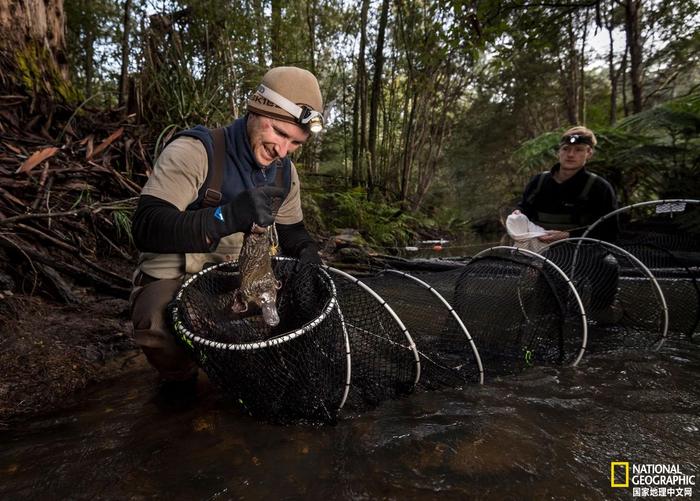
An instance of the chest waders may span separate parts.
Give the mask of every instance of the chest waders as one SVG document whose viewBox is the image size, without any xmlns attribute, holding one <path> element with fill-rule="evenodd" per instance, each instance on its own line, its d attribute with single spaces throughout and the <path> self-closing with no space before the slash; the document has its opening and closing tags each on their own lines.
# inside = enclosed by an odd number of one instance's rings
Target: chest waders
<svg viewBox="0 0 700 501">
<path fill-rule="evenodd" d="M 580 213 L 580 208 L 575 206 L 572 212 L 563 214 L 561 213 L 550 213 L 538 210 L 536 213 L 535 222 L 544 228 L 550 230 L 554 229 L 559 230 L 572 230 L 588 224 L 593 221 L 589 221 L 590 217 Z M 598 176 L 592 172 L 588 172 L 589 176 L 585 185 L 575 200 L 579 203 L 586 202 L 592 188 L 595 183 Z M 535 190 L 528 196 L 527 201 L 531 206 L 539 193 L 544 183 L 552 175 L 548 170 L 539 175 Z"/>
</svg>

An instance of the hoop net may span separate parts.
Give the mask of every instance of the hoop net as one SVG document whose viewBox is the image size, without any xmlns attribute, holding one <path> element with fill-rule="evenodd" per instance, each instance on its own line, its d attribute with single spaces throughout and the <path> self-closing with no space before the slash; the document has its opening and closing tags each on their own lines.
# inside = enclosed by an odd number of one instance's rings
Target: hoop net
<svg viewBox="0 0 700 501">
<path fill-rule="evenodd" d="M 352 356 L 352 374 L 348 405 L 355 410 L 362 410 L 379 402 L 412 392 L 420 378 L 421 366 L 413 339 L 401 320 L 383 298 L 362 281 L 334 268 L 328 268 L 334 282 L 338 300 L 350 341 L 350 349 Z"/>
<path fill-rule="evenodd" d="M 450 387 L 463 387 L 469 384 L 482 382 L 483 371 L 478 351 L 470 334 L 448 300 L 433 285 L 439 283 L 443 290 L 453 291 L 455 282 L 460 272 L 452 270 L 427 274 L 405 273 L 393 270 L 388 270 L 362 280 L 386 301 L 402 320 L 413 338 L 420 356 L 421 370 L 419 388 L 429 390 Z"/>
<path fill-rule="evenodd" d="M 593 239 L 575 238 L 556 242 L 547 247 L 541 254 L 555 263 L 570 277 L 580 296 L 587 315 L 589 335 L 588 349 L 614 349 L 622 347 L 633 347 L 642 348 L 659 347 L 667 332 L 668 316 L 665 299 L 656 279 L 645 265 L 631 253 L 613 244 Z"/>
<path fill-rule="evenodd" d="M 243 318 L 232 311 L 234 292 L 239 284 L 238 263 L 224 263 L 208 268 L 189 279 L 181 288 L 172 305 L 171 312 L 175 332 L 198 364 L 217 385 L 255 416 L 276 421 L 305 420 L 327 422 L 334 421 L 347 396 L 350 365 L 348 338 L 335 295 L 333 282 L 323 269 L 313 266 L 298 267 L 296 260 L 277 258 L 272 260 L 274 275 L 281 283 L 277 305 L 280 321 L 276 327 L 269 327 L 258 313 Z"/>
<path fill-rule="evenodd" d="M 586 332 L 585 315 L 575 290 L 566 276 L 554 264 L 535 253 L 513 247 L 495 247 L 478 254 L 463 269 L 455 284 L 453 302 L 455 309 L 474 338 L 488 375 L 514 374 L 531 365 L 550 364 L 577 364 L 586 346 Z"/>
<path fill-rule="evenodd" d="M 615 243 L 631 253 L 647 266 L 658 281 L 667 302 L 669 313 L 669 332 L 691 336 L 698 331 L 700 320 L 700 285 L 697 281 L 700 277 L 700 200 L 685 199 L 652 201 L 636 204 L 621 208 L 605 216 L 592 225 L 589 232 L 605 219 L 615 217 L 619 219 L 620 235 Z"/>
</svg>

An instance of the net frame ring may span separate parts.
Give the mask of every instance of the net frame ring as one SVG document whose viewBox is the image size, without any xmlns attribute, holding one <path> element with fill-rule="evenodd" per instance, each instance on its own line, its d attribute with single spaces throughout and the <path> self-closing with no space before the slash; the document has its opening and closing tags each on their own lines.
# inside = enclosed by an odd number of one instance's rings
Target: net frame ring
<svg viewBox="0 0 700 501">
<path fill-rule="evenodd" d="M 323 266 L 317 266 L 318 272 L 322 274 L 329 287 L 330 296 L 319 315 L 299 328 L 273 337 L 263 341 L 236 343 L 224 342 L 209 340 L 197 335 L 184 326 L 180 314 L 180 307 L 183 295 L 189 286 L 207 274 L 232 265 L 238 266 L 238 261 L 225 261 L 210 266 L 191 276 L 182 284 L 172 302 L 170 313 L 171 324 L 176 336 L 185 343 L 190 351 L 194 349 L 194 345 L 199 345 L 210 348 L 233 351 L 254 351 L 276 346 L 293 340 L 313 330 L 335 312 L 339 316 L 343 332 L 344 358 L 346 362 L 343 391 L 337 409 L 341 410 L 346 402 L 349 392 L 351 376 L 351 358 L 349 338 L 337 298 L 337 292 L 332 279 Z M 281 262 L 298 263 L 297 259 L 284 256 L 272 256 L 272 260 Z"/>
<path fill-rule="evenodd" d="M 569 276 L 555 263 L 549 259 L 533 251 L 513 246 L 494 246 L 477 253 L 472 259 L 472 261 L 492 255 L 499 257 L 498 253 L 507 253 L 524 255 L 542 261 L 543 265 L 551 267 L 563 280 L 569 288 L 579 309 L 579 314 L 581 322 L 581 344 L 574 360 L 566 366 L 574 367 L 577 366 L 583 357 L 587 347 L 588 337 L 588 325 L 586 311 L 580 296 L 575 286 Z"/>
<path fill-rule="evenodd" d="M 660 336 L 659 340 L 652 346 L 652 350 L 657 351 L 662 347 L 667 338 L 669 326 L 669 314 L 668 307 L 665 296 L 661 287 L 656 278 L 649 268 L 640 260 L 630 252 L 614 244 L 602 240 L 585 237 L 573 237 L 553 242 L 544 247 L 540 252 L 544 252 L 547 250 L 566 243 L 577 242 L 577 246 L 573 256 L 571 279 L 575 281 L 575 273 L 576 261 L 581 244 L 588 242 L 595 243 L 619 253 L 631 261 L 640 268 L 650 281 L 660 303 L 662 311 L 662 322 Z"/>
<path fill-rule="evenodd" d="M 580 238 L 585 238 L 600 224 L 612 217 L 631 210 L 638 207 L 642 207 L 654 205 L 667 205 L 671 206 L 670 212 L 682 212 L 680 211 L 673 211 L 673 204 L 685 204 L 698 205 L 700 204 L 700 200 L 696 199 L 664 199 L 660 200 L 651 200 L 628 205 L 614 210 L 604 215 L 589 225 Z"/>
</svg>

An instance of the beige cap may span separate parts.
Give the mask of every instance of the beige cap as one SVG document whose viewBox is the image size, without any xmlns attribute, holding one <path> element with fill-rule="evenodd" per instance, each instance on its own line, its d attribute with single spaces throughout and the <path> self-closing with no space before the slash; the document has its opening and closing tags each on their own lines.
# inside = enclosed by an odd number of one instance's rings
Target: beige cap
<svg viewBox="0 0 700 501">
<path fill-rule="evenodd" d="M 305 106 L 318 113 L 323 113 L 323 101 L 319 85 L 315 76 L 309 71 L 296 67 L 287 66 L 272 68 L 265 74 L 261 84 L 299 106 Z M 276 119 L 298 124 L 296 117 L 275 104 L 267 98 L 266 99 L 258 89 L 248 100 L 247 105 L 248 111 Z"/>
</svg>

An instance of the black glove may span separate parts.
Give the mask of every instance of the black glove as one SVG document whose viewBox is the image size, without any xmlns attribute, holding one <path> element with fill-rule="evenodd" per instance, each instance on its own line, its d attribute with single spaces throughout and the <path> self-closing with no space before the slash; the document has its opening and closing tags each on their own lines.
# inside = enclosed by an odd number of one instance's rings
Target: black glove
<svg viewBox="0 0 700 501">
<path fill-rule="evenodd" d="M 264 186 L 242 192 L 229 203 L 213 209 L 209 209 L 211 213 L 207 220 L 207 233 L 211 239 L 218 241 L 222 237 L 238 232 L 250 232 L 253 224 L 263 227 L 270 226 L 274 222 L 273 209 L 273 198 L 283 198 L 285 192 L 282 188 L 274 186 Z"/>
<path fill-rule="evenodd" d="M 299 261 L 302 265 L 309 264 L 319 265 L 323 264 L 315 244 L 311 243 L 307 245 L 300 250 L 298 256 Z"/>
<path fill-rule="evenodd" d="M 306 229 L 303 220 L 299 222 L 291 225 L 281 224 L 276 225 L 280 243 L 283 253 L 288 256 L 297 257 L 301 264 L 323 264 L 319 256 L 316 244 Z"/>
<path fill-rule="evenodd" d="M 303 325 L 318 317 L 322 312 L 331 295 L 330 277 L 314 265 L 303 264 L 299 261 L 294 264 L 285 289 L 289 303 L 291 307 L 291 314 L 295 316 L 299 325 Z"/>
</svg>

